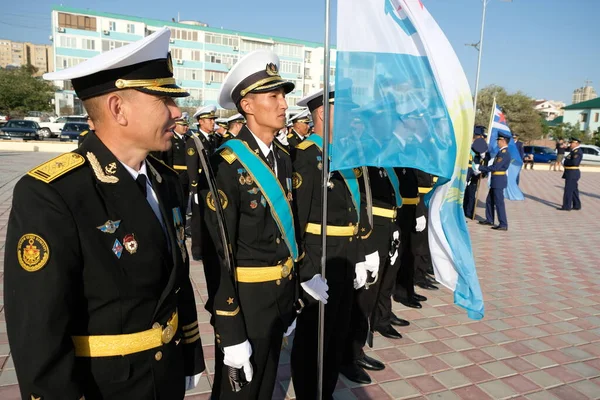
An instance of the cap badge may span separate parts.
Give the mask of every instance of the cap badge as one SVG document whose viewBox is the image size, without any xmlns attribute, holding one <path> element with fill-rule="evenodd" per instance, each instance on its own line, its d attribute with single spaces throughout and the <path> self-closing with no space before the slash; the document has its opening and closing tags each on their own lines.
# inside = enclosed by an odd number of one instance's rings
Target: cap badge
<svg viewBox="0 0 600 400">
<path fill-rule="evenodd" d="M 110 175 L 112 175 L 116 172 L 117 168 L 117 166 L 115 162 L 113 162 L 104 167 L 106 173 Z"/>
<path fill-rule="evenodd" d="M 278 74 L 278 69 L 277 65 L 273 63 L 270 63 L 266 65 L 266 71 L 267 75 L 272 76 L 277 76 Z"/>
<path fill-rule="evenodd" d="M 167 66 L 170 73 L 173 74 L 173 66 L 171 53 L 169 51 L 167 58 Z"/>
</svg>

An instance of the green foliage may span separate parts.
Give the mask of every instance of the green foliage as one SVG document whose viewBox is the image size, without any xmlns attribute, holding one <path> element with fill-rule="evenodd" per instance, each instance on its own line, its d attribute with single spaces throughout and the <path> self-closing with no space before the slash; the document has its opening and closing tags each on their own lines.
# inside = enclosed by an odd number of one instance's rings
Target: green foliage
<svg viewBox="0 0 600 400">
<path fill-rule="evenodd" d="M 489 127 L 494 98 L 504 113 L 511 131 L 520 135 L 520 139 L 525 142 L 542 138 L 544 131 L 542 127 L 543 124 L 539 114 L 534 110 L 533 105 L 534 100 L 520 91 L 512 94 L 510 94 L 502 87 L 495 85 L 491 85 L 480 90 L 478 97 L 477 111 L 475 121 L 476 125 L 481 125 Z"/>
<path fill-rule="evenodd" d="M 581 130 L 579 124 L 573 125 L 569 123 L 563 123 L 550 128 L 550 133 L 553 139 L 557 140 L 562 139 L 568 140 L 572 137 L 580 138 L 582 135 Z"/>
<path fill-rule="evenodd" d="M 50 103 L 56 89 L 48 82 L 44 81 L 40 78 L 35 78 L 31 75 L 36 71 L 33 66 L 24 66 L 18 69 L 8 70 L 0 69 L 0 110 L 11 115 L 26 115 L 28 111 L 51 111 L 52 107 Z"/>
</svg>

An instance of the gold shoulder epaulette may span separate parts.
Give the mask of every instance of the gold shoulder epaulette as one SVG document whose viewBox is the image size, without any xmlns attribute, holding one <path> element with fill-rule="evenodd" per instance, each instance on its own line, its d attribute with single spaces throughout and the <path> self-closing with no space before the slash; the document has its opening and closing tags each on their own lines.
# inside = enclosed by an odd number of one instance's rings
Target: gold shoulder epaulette
<svg viewBox="0 0 600 400">
<path fill-rule="evenodd" d="M 276 146 L 287 154 L 290 155 L 290 154 L 284 146 L 276 140 L 274 142 Z"/>
<path fill-rule="evenodd" d="M 85 136 L 88 132 L 89 134 L 89 130 L 84 130 L 86 131 L 81 132 L 79 136 Z"/>
<path fill-rule="evenodd" d="M 296 148 L 301 150 L 305 150 L 314 144 L 316 144 L 312 141 L 304 140 L 296 146 Z"/>
<path fill-rule="evenodd" d="M 85 163 L 85 157 L 73 152 L 60 155 L 34 168 L 28 172 L 28 175 L 33 177 L 46 183 L 49 183 L 68 172 L 77 168 Z"/>
<path fill-rule="evenodd" d="M 225 148 L 220 154 L 222 158 L 230 164 L 232 164 L 237 158 L 237 157 L 234 152 L 229 149 L 230 148 Z"/>
<path fill-rule="evenodd" d="M 153 159 L 160 163 L 169 169 L 178 174 L 178 171 L 177 171 L 165 163 L 163 160 L 159 159 L 153 155 L 151 154 L 148 155 L 148 156 Z"/>
</svg>

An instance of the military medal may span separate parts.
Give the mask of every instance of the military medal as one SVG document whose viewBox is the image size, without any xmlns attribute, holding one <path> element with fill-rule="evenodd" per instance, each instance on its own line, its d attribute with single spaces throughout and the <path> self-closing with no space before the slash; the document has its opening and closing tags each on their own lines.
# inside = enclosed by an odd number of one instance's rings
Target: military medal
<svg viewBox="0 0 600 400">
<path fill-rule="evenodd" d="M 138 244 L 136 240 L 135 239 L 134 234 L 127 234 L 123 239 L 123 243 L 124 247 L 130 254 L 134 254 L 137 250 L 138 248 Z"/>
<path fill-rule="evenodd" d="M 252 200 L 250 203 L 250 206 L 252 209 L 256 209 L 258 205 L 258 202 L 256 200 Z"/>
<path fill-rule="evenodd" d="M 318 162 L 317 167 L 320 170 L 322 170 L 323 166 L 322 161 L 322 157 L 320 156 L 318 156 L 316 157 Z"/>
<path fill-rule="evenodd" d="M 118 228 L 120 224 L 121 220 L 114 221 L 110 220 L 108 220 L 102 225 L 96 228 L 105 233 L 113 234 Z"/>
<path fill-rule="evenodd" d="M 253 176 L 247 175 L 245 179 L 245 182 L 247 185 L 251 185 L 253 182 L 253 178 L 251 177 Z"/>
<path fill-rule="evenodd" d="M 288 201 L 292 201 L 293 199 L 292 193 L 290 191 L 289 193 L 288 191 L 287 196 Z"/>
<path fill-rule="evenodd" d="M 239 179 L 239 183 L 242 185 L 243 185 L 247 182 L 246 181 L 243 175 L 240 175 Z"/>
<path fill-rule="evenodd" d="M 115 241 L 112 248 L 113 253 L 114 253 L 117 257 L 119 260 L 122 254 L 123 248 L 123 247 L 117 238 Z"/>
<path fill-rule="evenodd" d="M 248 191 L 249 194 L 254 194 L 254 195 L 258 194 L 259 190 L 257 187 L 255 187 L 249 190 Z"/>
<path fill-rule="evenodd" d="M 261 202 L 262 206 L 266 208 L 266 198 L 265 200 L 264 196 L 261 195 Z"/>
</svg>

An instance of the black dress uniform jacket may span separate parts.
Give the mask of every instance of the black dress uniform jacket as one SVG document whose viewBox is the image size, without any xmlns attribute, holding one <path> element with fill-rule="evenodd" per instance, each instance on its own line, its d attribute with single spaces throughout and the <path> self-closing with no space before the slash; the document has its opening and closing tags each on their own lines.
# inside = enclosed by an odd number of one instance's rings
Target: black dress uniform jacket
<svg viewBox="0 0 600 400">
<path fill-rule="evenodd" d="M 4 291 L 8 337 L 23 398 L 64 399 L 174 399 L 184 398 L 185 378 L 205 370 L 198 327 L 194 295 L 189 276 L 189 265 L 185 248 L 179 245 L 180 231 L 174 221 L 174 210 L 182 210 L 182 195 L 176 174 L 156 159 L 146 159 L 148 177 L 157 196 L 166 233 L 134 179 L 94 133 L 89 133 L 83 145 L 73 153 L 67 153 L 34 169 L 16 185 L 6 242 Z M 156 348 L 124 356 L 76 357 L 72 336 L 132 334 L 148 330 L 156 324 L 164 326 L 177 309 L 179 317 L 179 326 L 172 340 Z"/>
<path fill-rule="evenodd" d="M 204 208 L 204 219 L 219 255 L 219 264 L 205 267 L 209 297 L 206 308 L 212 315 L 211 322 L 214 326 L 217 346 L 221 348 L 238 344 L 249 340 L 253 349 L 254 376 L 252 382 L 238 393 L 233 395 L 226 377 L 226 370 L 222 363 L 224 353 L 220 350 L 216 352 L 215 383 L 213 387 L 213 398 L 259 399 L 270 399 L 274 388 L 282 336 L 295 317 L 294 301 L 297 295 L 297 282 L 294 274 L 276 281 L 245 283 L 239 282 L 236 289 L 228 267 L 224 262 L 223 245 L 219 235 L 217 216 L 207 188 L 201 187 L 201 202 Z M 236 267 L 260 267 L 280 265 L 290 258 L 290 253 L 267 202 L 262 200 L 263 194 L 238 159 L 231 159 L 225 150 L 213 155 L 212 166 L 218 189 Z M 291 200 L 291 187 L 292 168 L 290 156 L 273 140 L 273 147 L 278 179 L 287 196 Z M 255 138 L 247 127 L 243 128 L 234 140 L 242 140 L 269 165 Z"/>
<path fill-rule="evenodd" d="M 359 218 L 350 192 L 340 172 L 332 172 L 328 194 L 328 206 L 327 225 L 341 227 L 357 226 L 354 236 L 327 236 L 327 271 L 326 276 L 329 288 L 329 298 L 325 308 L 325 325 L 323 383 L 323 399 L 331 398 L 335 388 L 342 359 L 351 316 L 354 289 L 355 267 L 356 263 L 364 260 L 364 255 L 373 252 L 372 248 L 366 248 L 360 236 L 368 236 L 371 232 L 366 211 L 366 197 L 361 192 L 361 206 Z M 297 226 L 300 248 L 306 253 L 300 264 L 300 281 L 310 280 L 315 274 L 321 273 L 322 235 L 305 232 L 308 223 L 321 225 L 322 217 L 322 152 L 318 146 L 309 142 L 303 142 L 296 149 L 294 164 L 294 195 L 298 221 Z M 291 359 L 292 373 L 296 395 L 299 400 L 315 398 L 317 389 L 317 345 L 318 307 L 315 300 L 307 295 L 303 298 L 308 304 L 298 318 Z M 359 177 L 361 169 L 357 169 L 353 172 Z"/>
<path fill-rule="evenodd" d="M 188 198 L 189 194 L 189 175 L 187 169 L 187 159 L 186 154 L 187 142 L 190 138 L 191 131 L 189 131 L 179 137 L 177 133 L 174 133 L 172 140 L 171 138 L 172 145 L 170 149 L 164 152 L 162 152 L 160 157 L 165 164 L 175 170 L 178 174 L 180 183 L 183 190 L 184 199 L 183 206 L 184 204 L 183 210 L 187 211 Z"/>
</svg>

